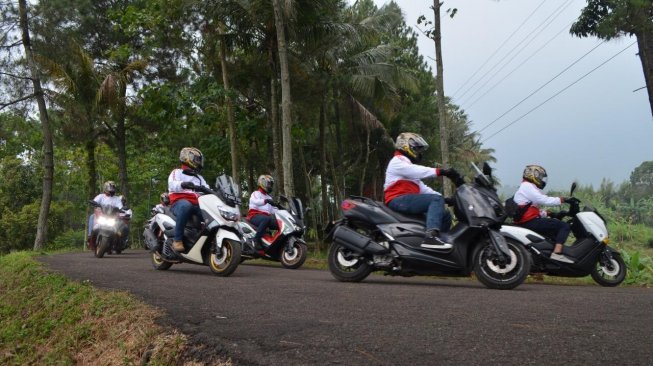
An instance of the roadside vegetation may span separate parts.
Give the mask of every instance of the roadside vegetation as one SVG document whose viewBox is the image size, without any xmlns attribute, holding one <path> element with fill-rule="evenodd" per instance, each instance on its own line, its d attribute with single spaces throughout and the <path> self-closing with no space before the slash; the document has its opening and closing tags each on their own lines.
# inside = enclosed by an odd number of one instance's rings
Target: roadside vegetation
<svg viewBox="0 0 653 366">
<path fill-rule="evenodd" d="M 35 253 L 19 252 L 0 257 L 0 349 L 0 365 L 160 365 L 164 366 L 177 364 L 192 365 L 201 364 L 184 358 L 188 346 L 186 337 L 175 330 L 164 328 L 154 323 L 162 312 L 140 302 L 125 292 L 99 290 L 87 283 L 74 282 L 58 274 L 47 273 L 35 259 Z M 216 360 L 208 364 L 217 365 L 230 365 Z"/>
</svg>

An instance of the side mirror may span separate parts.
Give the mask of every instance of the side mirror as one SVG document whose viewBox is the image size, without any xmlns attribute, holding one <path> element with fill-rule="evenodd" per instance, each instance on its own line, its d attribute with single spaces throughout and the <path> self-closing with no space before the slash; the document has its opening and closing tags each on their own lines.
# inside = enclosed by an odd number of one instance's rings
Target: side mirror
<svg viewBox="0 0 653 366">
<path fill-rule="evenodd" d="M 492 169 L 488 163 L 486 162 L 484 162 L 482 170 L 483 174 L 491 177 L 492 175 Z"/>
<path fill-rule="evenodd" d="M 575 191 L 577 187 L 577 183 L 575 182 L 573 182 L 570 190 L 570 196 L 573 196 L 574 192 Z"/>
</svg>

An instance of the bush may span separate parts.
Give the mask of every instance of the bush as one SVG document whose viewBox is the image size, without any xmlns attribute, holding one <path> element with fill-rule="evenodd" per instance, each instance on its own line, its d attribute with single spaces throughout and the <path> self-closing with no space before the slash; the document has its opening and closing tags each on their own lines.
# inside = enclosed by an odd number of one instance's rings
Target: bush
<svg viewBox="0 0 653 366">
<path fill-rule="evenodd" d="M 83 248 L 86 237 L 85 231 L 83 230 L 68 230 L 62 233 L 56 237 L 48 244 L 46 249 L 51 250 L 55 250 L 69 248 Z"/>
</svg>

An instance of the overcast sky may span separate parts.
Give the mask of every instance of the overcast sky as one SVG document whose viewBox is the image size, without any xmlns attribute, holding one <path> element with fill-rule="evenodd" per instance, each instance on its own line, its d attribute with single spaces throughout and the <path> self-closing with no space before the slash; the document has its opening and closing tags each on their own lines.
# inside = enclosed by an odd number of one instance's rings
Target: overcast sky
<svg viewBox="0 0 653 366">
<path fill-rule="evenodd" d="M 633 43 L 635 38 L 624 38 L 604 43 L 591 52 L 601 41 L 595 38 L 575 38 L 568 33 L 569 26 L 579 15 L 586 0 L 444 0 L 443 10 L 457 8 L 458 12 L 453 19 L 444 16 L 442 28 L 445 93 L 467 112 L 474 130 L 480 130 L 485 147 L 496 149 L 496 174 L 504 185 L 518 185 L 525 164 L 540 164 L 548 170 L 550 188 L 566 188 L 575 180 L 581 184 L 598 186 L 605 177 L 618 184 L 629 179 L 630 172 L 644 161 L 653 160 L 653 120 L 645 88 L 645 82 L 636 43 L 572 86 L 571 84 Z M 415 28 L 417 18 L 422 14 L 432 20 L 432 0 L 395 0 L 403 10 L 407 24 Z M 435 72 L 434 43 L 420 33 L 419 48 Z M 528 112 L 556 94 L 554 98 L 528 114 Z M 539 88 L 540 90 L 518 105 L 521 101 Z M 374 0 L 379 7 L 387 0 Z M 574 63 L 567 71 L 554 78 Z"/>
</svg>

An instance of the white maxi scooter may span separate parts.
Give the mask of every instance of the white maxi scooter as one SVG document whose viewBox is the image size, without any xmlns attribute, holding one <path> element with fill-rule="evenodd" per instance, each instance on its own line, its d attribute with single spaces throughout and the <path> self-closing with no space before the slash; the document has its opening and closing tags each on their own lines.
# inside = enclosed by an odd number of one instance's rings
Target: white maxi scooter
<svg viewBox="0 0 653 366">
<path fill-rule="evenodd" d="M 183 242 L 185 249 L 184 253 L 177 253 L 171 248 L 176 224 L 176 219 L 169 207 L 158 207 L 149 225 L 145 229 L 143 234 L 146 244 L 152 255 L 152 264 L 156 270 L 168 270 L 173 264 L 186 263 L 208 265 L 213 273 L 219 276 L 230 276 L 241 262 L 242 237 L 239 231 L 240 205 L 239 189 L 230 176 L 222 175 L 216 179 L 216 191 L 196 185 L 193 190 L 204 193 L 198 197 L 199 205 L 203 215 L 201 220 L 194 216 L 189 220 L 185 228 Z M 193 174 L 185 171 L 184 174 Z"/>
</svg>

